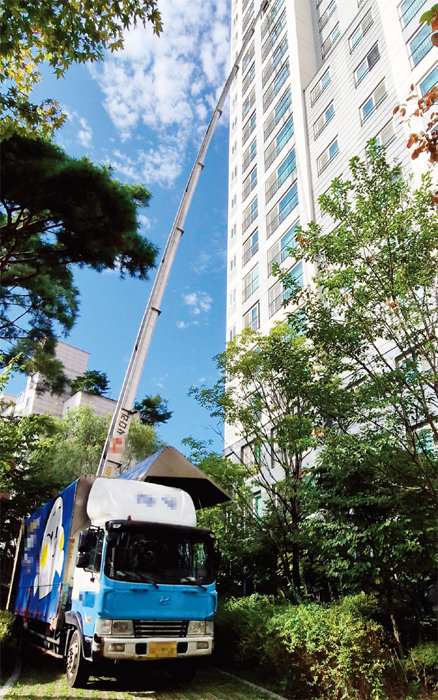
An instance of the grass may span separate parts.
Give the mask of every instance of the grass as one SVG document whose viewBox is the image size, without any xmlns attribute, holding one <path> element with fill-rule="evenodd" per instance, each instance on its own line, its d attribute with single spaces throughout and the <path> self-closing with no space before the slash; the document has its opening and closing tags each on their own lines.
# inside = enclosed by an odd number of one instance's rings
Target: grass
<svg viewBox="0 0 438 700">
<path fill-rule="evenodd" d="M 24 659 L 21 673 L 17 682 L 7 693 L 6 698 L 19 698 L 23 700 L 38 698 L 50 698 L 58 700 L 70 700 L 70 698 L 89 698 L 99 700 L 144 700 L 148 699 L 159 700 L 264 700 L 267 696 L 262 692 L 258 692 L 234 679 L 220 674 L 209 668 L 201 670 L 191 683 L 184 685 L 178 685 L 165 674 L 144 674 L 137 672 L 123 682 L 111 677 L 91 677 L 86 689 L 73 689 L 68 686 L 63 670 L 62 662 L 34 651 L 28 658 Z"/>
</svg>

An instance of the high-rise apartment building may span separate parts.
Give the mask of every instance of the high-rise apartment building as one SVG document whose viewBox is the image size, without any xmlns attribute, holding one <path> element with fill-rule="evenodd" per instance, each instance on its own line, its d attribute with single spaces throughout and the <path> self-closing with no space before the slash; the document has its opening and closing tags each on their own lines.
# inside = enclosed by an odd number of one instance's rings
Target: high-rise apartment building
<svg viewBox="0 0 438 700">
<path fill-rule="evenodd" d="M 406 146 L 407 134 L 406 126 L 393 119 L 393 107 L 407 98 L 412 83 L 420 96 L 438 82 L 438 50 L 432 46 L 429 26 L 419 24 L 419 18 L 428 6 L 427 0 L 271 0 L 258 22 L 231 90 L 229 184 L 227 310 L 227 341 L 247 327 L 265 332 L 284 314 L 282 283 L 272 275 L 274 262 L 291 271 L 296 279 L 308 283 L 314 271 L 299 264 L 294 267 L 287 250 L 293 244 L 295 227 L 314 219 L 324 227 L 332 225 L 320 211 L 317 198 L 328 189 L 333 179 L 347 173 L 349 160 L 354 155 L 364 156 L 367 141 L 374 136 L 386 147 L 389 158 L 397 158 L 407 170 L 419 171 L 424 168 L 424 160 L 412 161 Z M 232 59 L 237 56 L 244 36 L 259 8 L 259 0 L 232 0 L 231 39 Z M 238 454 L 243 448 L 231 426 L 225 426 L 225 451 L 233 445 Z"/>
</svg>

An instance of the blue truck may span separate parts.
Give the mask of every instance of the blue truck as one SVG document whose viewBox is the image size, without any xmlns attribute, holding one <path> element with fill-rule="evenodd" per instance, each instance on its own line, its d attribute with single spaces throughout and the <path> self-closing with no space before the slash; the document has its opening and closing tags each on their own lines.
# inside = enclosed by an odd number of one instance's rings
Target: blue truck
<svg viewBox="0 0 438 700">
<path fill-rule="evenodd" d="M 213 647 L 213 620 L 217 605 L 215 581 L 218 557 L 214 534 L 210 531 L 196 527 L 195 505 L 190 495 L 183 489 L 142 481 L 83 476 L 25 520 L 17 551 L 9 598 L 9 609 L 21 618 L 24 635 L 30 643 L 65 661 L 66 676 L 70 687 L 83 687 L 91 674 L 97 675 L 110 664 L 115 665 L 115 673 L 129 661 L 166 664 L 177 680 L 189 680 L 194 674 L 201 659 L 211 654 Z"/>
</svg>

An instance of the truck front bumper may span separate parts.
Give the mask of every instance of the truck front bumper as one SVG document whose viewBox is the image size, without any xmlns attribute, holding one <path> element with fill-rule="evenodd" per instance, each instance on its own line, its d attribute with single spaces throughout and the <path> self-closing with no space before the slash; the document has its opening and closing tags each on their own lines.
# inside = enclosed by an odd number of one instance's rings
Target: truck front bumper
<svg viewBox="0 0 438 700">
<path fill-rule="evenodd" d="M 176 658 L 189 658 L 210 655 L 213 649 L 213 636 L 189 637 L 175 639 L 163 638 L 106 637 L 95 637 L 92 643 L 92 652 L 93 658 L 105 658 L 115 660 L 136 660 L 153 661 Z"/>
</svg>

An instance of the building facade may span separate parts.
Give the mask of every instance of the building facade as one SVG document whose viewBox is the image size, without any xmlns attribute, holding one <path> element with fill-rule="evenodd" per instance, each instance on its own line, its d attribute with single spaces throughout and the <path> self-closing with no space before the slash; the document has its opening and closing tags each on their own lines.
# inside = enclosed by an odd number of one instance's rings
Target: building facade
<svg viewBox="0 0 438 700">
<path fill-rule="evenodd" d="M 116 401 L 103 396 L 96 395 L 86 392 L 80 391 L 73 394 L 68 388 L 64 394 L 58 394 L 45 390 L 41 390 L 42 378 L 38 373 L 28 377 L 24 391 L 17 396 L 13 396 L 3 393 L 0 397 L 9 406 L 5 411 L 20 416 L 34 414 L 47 414 L 57 417 L 64 417 L 68 412 L 84 404 L 91 405 L 95 413 L 102 416 L 112 415 L 115 409 Z M 87 370 L 89 353 L 61 341 L 57 341 L 55 352 L 56 357 L 63 365 L 64 374 L 70 380 L 83 375 Z"/>
<path fill-rule="evenodd" d="M 386 146 L 388 157 L 396 159 L 417 177 L 424 168 L 424 159 L 413 161 L 406 145 L 408 128 L 393 116 L 394 105 L 405 101 L 413 83 L 419 96 L 438 83 L 438 51 L 432 46 L 429 26 L 419 24 L 419 18 L 428 6 L 425 0 L 271 0 L 257 25 L 231 89 L 230 120 L 227 304 L 227 341 L 248 327 L 265 333 L 284 315 L 282 282 L 273 275 L 274 263 L 291 270 L 296 280 L 306 285 L 315 271 L 310 266 L 294 265 L 286 250 L 293 245 L 296 226 L 314 220 L 323 227 L 332 225 L 320 211 L 317 198 L 327 191 L 333 179 L 347 174 L 349 161 L 354 154 L 364 158 L 367 141 L 373 137 Z M 258 0 L 232 0 L 231 35 L 232 60 L 237 56 L 244 36 L 259 8 Z M 225 427 L 225 453 L 243 454 L 244 448 L 231 425 Z"/>
</svg>

